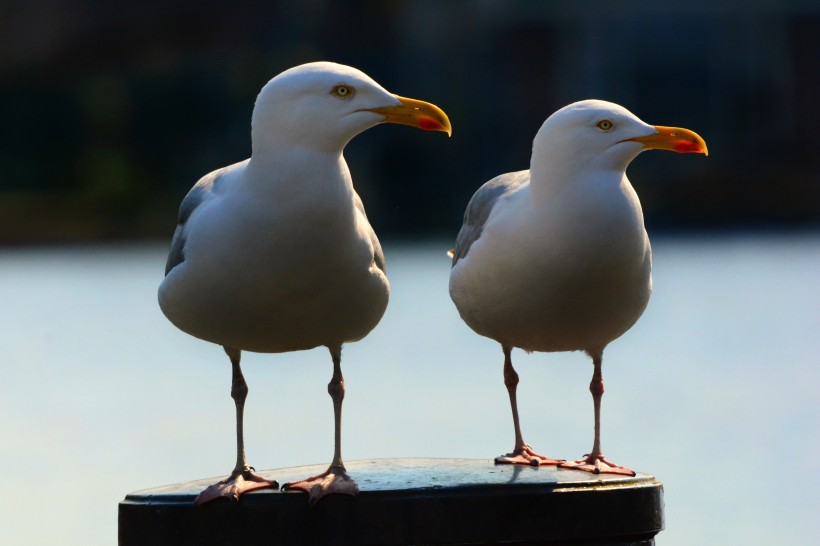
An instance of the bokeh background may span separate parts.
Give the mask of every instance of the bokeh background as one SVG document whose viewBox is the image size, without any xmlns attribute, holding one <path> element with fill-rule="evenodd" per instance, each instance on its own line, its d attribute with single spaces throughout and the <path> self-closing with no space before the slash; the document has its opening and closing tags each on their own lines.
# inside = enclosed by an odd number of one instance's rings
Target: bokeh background
<svg viewBox="0 0 820 546">
<path fill-rule="evenodd" d="M 385 319 L 364 341 L 345 347 L 345 457 L 492 457 L 512 448 L 512 432 L 498 346 L 466 328 L 447 296 L 447 257 L 468 199 L 480 184 L 499 173 L 528 168 L 532 137 L 548 114 L 577 99 L 600 98 L 620 103 L 651 124 L 685 126 L 704 136 L 711 156 L 643 153 L 627 171 L 642 202 L 655 256 L 655 294 L 642 320 L 606 351 L 603 448 L 614 461 L 654 474 L 665 484 L 667 525 L 658 545 L 814 543 L 820 534 L 820 480 L 812 457 L 820 451 L 820 336 L 820 100 L 820 2 L 813 0 L 704 1 L 323 1 L 143 2 L 72 0 L 0 1 L 0 466 L 5 472 L 0 495 L 0 544 L 104 545 L 116 541 L 116 505 L 128 491 L 227 473 L 233 462 L 233 415 L 227 360 L 219 348 L 183 334 L 164 319 L 155 300 L 180 200 L 201 175 L 248 157 L 250 117 L 257 92 L 274 74 L 302 62 L 330 60 L 357 66 L 394 93 L 435 102 L 448 113 L 455 129 L 451 139 L 398 126 L 375 127 L 354 139 L 344 152 L 371 220 L 384 244 L 393 293 Z M 325 389 L 332 368 L 324 350 L 284 355 L 245 355 L 243 367 L 250 386 L 245 428 L 250 462 L 261 469 L 328 462 L 331 453 L 332 411 Z M 573 458 L 589 451 L 592 429 L 588 360 L 583 354 L 524 354 L 513 354 L 522 381 L 519 392 L 525 438 L 547 455 Z"/>
<path fill-rule="evenodd" d="M 392 127 L 364 134 L 352 143 L 346 155 L 374 224 L 385 237 L 452 236 L 460 224 L 460 213 L 474 189 L 497 173 L 527 168 L 532 137 L 547 115 L 570 102 L 599 97 L 623 104 L 649 123 L 690 127 L 706 138 L 711 154 L 709 161 L 679 157 L 673 170 L 660 167 L 670 159 L 651 153 L 631 168 L 651 228 L 674 230 L 815 227 L 820 220 L 820 154 L 816 153 L 820 105 L 820 4 L 816 1 L 687 2 L 415 1 L 240 1 L 229 4 L 175 0 L 152 2 L 44 0 L 0 3 L 0 166 L 0 243 L 52 242 L 169 236 L 180 198 L 202 174 L 250 155 L 249 119 L 257 92 L 268 79 L 291 65 L 329 59 L 361 68 L 394 93 L 430 100 L 446 109 L 454 125 L 453 139 L 422 138 L 406 128 Z"/>
</svg>

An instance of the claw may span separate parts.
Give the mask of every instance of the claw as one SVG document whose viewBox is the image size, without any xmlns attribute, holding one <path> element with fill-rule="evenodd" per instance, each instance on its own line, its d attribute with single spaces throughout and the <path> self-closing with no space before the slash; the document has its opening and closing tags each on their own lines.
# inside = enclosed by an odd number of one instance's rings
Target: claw
<svg viewBox="0 0 820 546">
<path fill-rule="evenodd" d="M 308 501 L 311 506 L 315 505 L 320 499 L 326 495 L 335 493 L 356 496 L 359 491 L 358 487 L 355 481 L 349 477 L 343 467 L 331 466 L 328 470 L 318 475 L 310 477 L 300 481 L 287 483 L 282 486 L 282 491 L 296 490 L 308 493 L 309 496 Z"/>
<path fill-rule="evenodd" d="M 518 464 L 535 466 L 535 467 L 543 465 L 549 466 L 557 465 L 565 461 L 556 459 L 549 458 L 536 453 L 527 445 L 517 449 L 510 453 L 496 457 L 495 464 Z"/>
<path fill-rule="evenodd" d="M 613 463 L 607 460 L 602 454 L 596 455 L 586 454 L 583 459 L 569 462 L 563 462 L 558 465 L 560 468 L 564 468 L 589 472 L 596 474 L 606 473 L 607 474 L 614 474 L 630 476 L 635 476 L 636 472 L 628 468 Z"/>
<path fill-rule="evenodd" d="M 253 472 L 251 467 L 248 467 L 242 471 L 236 470 L 227 478 L 209 486 L 199 494 L 195 500 L 195 505 L 200 505 L 214 500 L 221 497 L 227 498 L 237 503 L 240 496 L 247 492 L 259 489 L 270 488 L 276 489 L 280 486 L 276 480 L 269 480 Z"/>
</svg>

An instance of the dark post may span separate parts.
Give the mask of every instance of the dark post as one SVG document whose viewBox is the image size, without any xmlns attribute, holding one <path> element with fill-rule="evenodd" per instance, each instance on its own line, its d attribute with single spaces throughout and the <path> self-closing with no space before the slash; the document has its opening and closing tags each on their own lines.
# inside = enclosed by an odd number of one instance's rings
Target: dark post
<svg viewBox="0 0 820 546">
<path fill-rule="evenodd" d="M 639 473 L 634 477 L 592 474 L 574 470 L 513 465 L 494 465 L 491 460 L 455 459 L 382 459 L 347 463 L 348 474 L 359 483 L 360 493 L 356 498 L 340 495 L 327 496 L 311 508 L 304 493 L 261 490 L 244 495 L 239 502 L 217 501 L 196 507 L 192 501 L 213 479 L 161 487 L 129 494 L 119 505 L 119 545 L 124 546 L 200 546 L 293 544 L 320 545 L 488 544 L 653 545 L 655 535 L 663 529 L 663 487 L 652 475 Z M 261 475 L 284 483 L 322 472 L 324 465 L 264 471 Z"/>
</svg>

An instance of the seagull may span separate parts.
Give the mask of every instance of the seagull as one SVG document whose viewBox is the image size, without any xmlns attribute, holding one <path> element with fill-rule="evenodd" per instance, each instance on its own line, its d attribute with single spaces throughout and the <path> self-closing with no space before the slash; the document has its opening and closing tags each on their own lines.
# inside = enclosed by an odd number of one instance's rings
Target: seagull
<svg viewBox="0 0 820 546">
<path fill-rule="evenodd" d="M 328 390 L 333 402 L 335 422 L 335 450 L 327 472 L 283 487 L 307 492 L 312 504 L 328 493 L 358 494 L 357 484 L 347 475 L 341 456 L 341 411 L 345 390 L 341 367 L 342 344 L 363 339 L 378 324 L 388 304 L 389 288 L 382 249 L 354 186 L 342 152 L 348 142 L 361 132 L 384 121 L 452 134 L 447 115 L 433 104 L 391 94 L 364 73 L 352 67 L 328 62 L 314 62 L 291 68 L 271 79 L 258 94 L 251 120 L 252 157 L 209 173 L 198 181 L 182 201 L 163 280 L 158 291 L 159 304 L 166 317 L 181 330 L 193 336 L 222 346 L 232 364 L 232 397 L 236 403 L 237 464 L 227 478 L 206 488 L 196 499 L 197 505 L 222 497 L 238 500 L 241 493 L 279 485 L 257 474 L 246 462 L 243 434 L 243 411 L 248 389 L 240 367 L 241 352 L 277 353 L 327 347 L 334 369 Z"/>
<path fill-rule="evenodd" d="M 632 160 L 645 149 L 662 149 L 685 153 L 708 153 L 704 139 L 688 129 L 648 125 L 620 105 L 600 100 L 586 100 L 563 107 L 548 118 L 535 136 L 529 170 L 501 174 L 480 187 L 468 204 L 452 256 L 449 292 L 462 318 L 476 333 L 500 342 L 504 357 L 503 374 L 511 405 L 515 437 L 514 451 L 496 458 L 495 463 L 553 465 L 598 473 L 634 475 L 634 471 L 611 462 L 603 456 L 600 443 L 600 403 L 604 390 L 601 370 L 604 347 L 627 331 L 643 313 L 652 292 L 650 243 L 645 229 L 640 202 L 624 171 Z M 581 459 L 570 463 L 538 454 L 525 443 L 520 428 L 516 394 L 519 377 L 512 365 L 511 351 L 517 347 L 529 352 L 585 351 L 592 359 L 594 370 L 590 385 L 594 406 L 594 439 L 592 451 Z"/>
</svg>

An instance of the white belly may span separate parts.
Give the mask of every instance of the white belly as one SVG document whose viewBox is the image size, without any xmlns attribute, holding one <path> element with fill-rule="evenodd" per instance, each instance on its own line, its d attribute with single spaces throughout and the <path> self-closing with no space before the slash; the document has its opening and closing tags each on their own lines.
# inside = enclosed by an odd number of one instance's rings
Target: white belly
<svg viewBox="0 0 820 546">
<path fill-rule="evenodd" d="M 566 215 L 567 203 L 555 202 L 552 209 L 536 210 L 528 203 L 512 201 L 507 211 L 494 212 L 481 236 L 472 246 L 467 256 L 458 262 L 451 273 L 450 294 L 465 322 L 478 333 L 510 346 L 532 351 L 602 350 L 607 344 L 627 331 L 638 319 L 647 305 L 651 292 L 651 252 L 638 207 L 636 215 L 627 198 L 627 207 L 613 207 L 610 199 L 602 209 L 593 201 L 580 213 L 576 205 L 572 216 Z"/>
<path fill-rule="evenodd" d="M 318 214 L 315 219 L 303 212 L 292 214 L 268 210 L 257 218 L 247 210 L 241 212 L 222 203 L 218 211 L 204 211 L 200 217 L 192 218 L 191 233 L 185 249 L 185 261 L 170 272 L 160 287 L 159 300 L 163 312 L 180 329 L 199 338 L 237 349 L 259 352 L 279 352 L 307 349 L 322 345 L 334 345 L 361 339 L 374 328 L 385 311 L 389 295 L 389 285 L 385 275 L 373 262 L 373 246 L 360 220 L 336 220 L 331 216 Z M 242 222 L 233 221 L 237 214 L 242 214 Z"/>
</svg>

